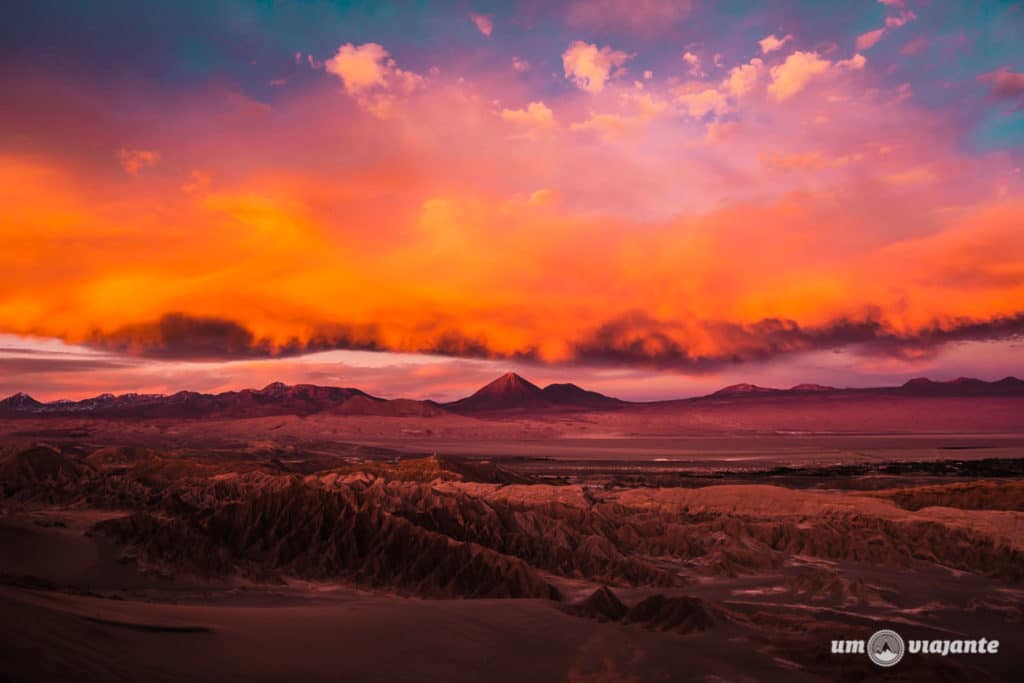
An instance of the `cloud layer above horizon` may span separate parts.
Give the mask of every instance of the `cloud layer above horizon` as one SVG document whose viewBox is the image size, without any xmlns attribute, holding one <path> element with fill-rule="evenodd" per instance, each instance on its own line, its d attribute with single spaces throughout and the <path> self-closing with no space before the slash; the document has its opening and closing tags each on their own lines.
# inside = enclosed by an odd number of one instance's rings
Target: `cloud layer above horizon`
<svg viewBox="0 0 1024 683">
<path fill-rule="evenodd" d="M 910 369 L 958 344 L 1014 341 L 1024 333 L 1024 66 L 1015 37 L 1024 34 L 1022 6 L 900 2 L 808 3 L 798 13 L 767 2 L 739 17 L 702 2 L 576 0 L 565 4 L 524 3 L 334 4 L 169 3 L 147 9 L 126 2 L 102 11 L 44 1 L 18 7 L 1 31 L 0 66 L 8 105 L 0 110 L 0 334 L 79 344 L 111 356 L 167 362 L 241 362 L 350 349 L 503 360 L 546 367 L 626 368 L 700 376 L 804 354 L 842 350 L 847 363 Z"/>
</svg>

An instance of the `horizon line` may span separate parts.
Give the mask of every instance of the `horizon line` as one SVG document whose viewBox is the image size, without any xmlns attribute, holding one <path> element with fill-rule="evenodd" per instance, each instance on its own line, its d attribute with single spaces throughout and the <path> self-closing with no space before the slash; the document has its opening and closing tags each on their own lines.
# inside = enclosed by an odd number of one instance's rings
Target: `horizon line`
<svg viewBox="0 0 1024 683">
<path fill-rule="evenodd" d="M 18 391 L 0 398 L 0 402 L 21 396 L 46 406 L 64 403 L 77 403 L 104 397 L 122 398 L 129 397 L 167 398 L 180 394 L 189 393 L 201 396 L 218 396 L 226 394 L 248 392 L 264 392 L 277 385 L 285 388 L 308 387 L 357 391 L 371 398 L 385 401 L 404 400 L 432 403 L 443 406 L 471 397 L 479 391 L 508 376 L 513 376 L 543 390 L 553 386 L 573 386 L 586 391 L 594 391 L 573 382 L 551 382 L 543 386 L 536 384 L 517 372 L 509 371 L 502 374 L 459 399 L 440 401 L 429 398 L 416 398 L 402 395 L 386 397 L 370 393 L 358 387 L 304 382 L 291 384 L 280 381 L 271 382 L 260 388 L 250 386 L 213 392 L 207 392 L 184 389 L 168 393 L 126 392 L 120 393 L 104 392 L 78 399 L 63 398 L 48 400 L 38 400 L 27 391 Z M 900 384 L 856 386 L 837 386 L 808 382 L 800 382 L 785 388 L 761 385 L 745 382 L 731 383 L 709 393 L 686 396 L 645 400 L 631 400 L 594 392 L 623 403 L 638 405 L 690 400 L 712 397 L 728 390 L 748 387 L 747 391 L 796 392 L 802 387 L 808 387 L 807 392 L 814 393 L 809 387 L 816 387 L 818 391 L 824 390 L 839 391 L 864 391 L 902 388 L 919 381 L 942 385 L 948 385 L 965 381 L 974 381 L 986 384 L 995 384 L 1006 381 L 1024 382 L 1015 375 L 1007 375 L 998 379 L 986 380 L 978 377 L 962 376 L 944 380 L 921 376 L 910 377 Z"/>
</svg>

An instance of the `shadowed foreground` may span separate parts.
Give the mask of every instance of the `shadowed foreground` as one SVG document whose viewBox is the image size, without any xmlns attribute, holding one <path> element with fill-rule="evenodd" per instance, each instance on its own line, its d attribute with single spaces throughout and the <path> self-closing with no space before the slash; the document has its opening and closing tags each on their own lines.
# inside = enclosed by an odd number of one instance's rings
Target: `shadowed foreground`
<svg viewBox="0 0 1024 683">
<path fill-rule="evenodd" d="M 1013 643 L 1024 613 L 1023 462 L 1005 459 L 726 471 L 704 463 L 697 471 L 668 471 L 661 462 L 581 470 L 578 463 L 453 457 L 374 458 L 246 449 L 212 451 L 100 445 L 59 437 L 46 442 L 10 441 L 0 462 L 2 561 L 0 671 L 11 681 L 78 680 L 442 680 L 635 681 L 658 680 L 834 680 L 897 675 L 904 680 L 1010 680 L 1023 663 Z M 915 638 L 999 638 L 1005 643 L 999 655 L 908 657 L 890 672 L 876 668 L 864 655 L 831 655 L 831 639 L 863 638 L 886 626 Z"/>
</svg>

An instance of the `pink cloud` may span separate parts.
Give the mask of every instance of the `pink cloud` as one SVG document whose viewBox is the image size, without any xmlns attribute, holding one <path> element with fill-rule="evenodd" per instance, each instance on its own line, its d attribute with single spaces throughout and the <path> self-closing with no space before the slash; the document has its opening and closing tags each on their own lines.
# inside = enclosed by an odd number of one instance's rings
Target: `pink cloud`
<svg viewBox="0 0 1024 683">
<path fill-rule="evenodd" d="M 783 63 L 772 68 L 770 72 L 772 81 L 768 88 L 769 92 L 778 100 L 784 100 L 798 93 L 814 78 L 828 72 L 831 66 L 831 62 L 822 58 L 815 52 L 798 52 L 791 53 Z"/>
<path fill-rule="evenodd" d="M 335 55 L 324 63 L 327 72 L 337 76 L 341 79 L 347 92 L 351 94 L 358 94 L 375 87 L 387 87 L 386 75 L 388 71 L 389 54 L 380 44 L 368 43 L 358 46 L 349 43 L 339 47 Z"/>
<path fill-rule="evenodd" d="M 553 113 L 551 109 L 541 101 L 535 101 L 529 103 L 525 108 L 517 109 L 504 109 L 501 113 L 501 118 L 506 121 L 532 128 L 550 128 L 556 125 Z"/>
<path fill-rule="evenodd" d="M 865 50 L 869 49 L 878 43 L 884 35 L 886 31 L 885 27 L 884 27 L 870 31 L 860 35 L 856 40 L 856 48 L 859 50 Z"/>
<path fill-rule="evenodd" d="M 694 77 L 701 77 L 705 75 L 701 68 L 701 61 L 699 56 L 687 50 L 682 57 L 683 61 L 687 64 L 689 74 Z"/>
<path fill-rule="evenodd" d="M 123 148 L 118 151 L 117 155 L 119 162 L 124 170 L 128 173 L 134 175 L 143 169 L 154 166 L 160 161 L 161 157 L 160 153 L 154 150 L 140 149 L 129 149 Z"/>
<path fill-rule="evenodd" d="M 481 34 L 487 37 L 491 37 L 494 28 L 492 19 L 489 15 L 470 13 L 470 19 L 474 24 Z"/>
<path fill-rule="evenodd" d="M 776 37 L 774 33 L 760 40 L 759 43 L 763 54 L 767 54 L 773 52 L 782 48 L 785 44 L 793 39 L 792 35 L 788 34 L 781 38 Z"/>
<path fill-rule="evenodd" d="M 681 104 L 690 116 L 698 119 L 710 114 L 720 115 L 728 110 L 728 102 L 725 95 L 717 89 L 709 88 L 683 92 L 677 95 L 676 101 Z"/>
<path fill-rule="evenodd" d="M 902 11 L 896 16 L 891 16 L 886 18 L 886 27 L 893 28 L 898 28 L 903 26 L 908 23 L 917 19 L 917 15 L 912 11 Z"/>
<path fill-rule="evenodd" d="M 913 55 L 918 53 L 925 49 L 928 46 L 929 42 L 925 37 L 918 37 L 905 44 L 901 50 L 901 53 L 905 55 Z"/>
<path fill-rule="evenodd" d="M 842 69 L 860 70 L 863 69 L 867 61 L 863 55 L 859 54 L 855 54 L 851 58 L 839 61 L 835 64 L 837 68 Z"/>
<path fill-rule="evenodd" d="M 381 118 L 388 117 L 397 95 L 409 95 L 423 84 L 424 79 L 416 73 L 399 68 L 384 47 L 375 43 L 366 43 L 358 46 L 348 43 L 339 47 L 334 56 L 324 62 L 325 71 L 341 79 L 346 92 L 357 100 L 361 107 Z"/>
<path fill-rule="evenodd" d="M 592 94 L 599 94 L 604 88 L 605 84 L 611 77 L 614 70 L 624 64 L 631 57 L 624 52 L 614 50 L 607 46 L 600 48 L 595 44 L 589 44 L 582 41 L 574 41 L 565 51 L 562 56 L 565 77 L 575 83 L 577 87 Z"/>
<path fill-rule="evenodd" d="M 741 97 L 752 91 L 756 86 L 764 67 L 764 62 L 758 58 L 752 58 L 749 63 L 735 67 L 730 71 L 728 76 L 723 83 L 724 88 L 735 97 Z"/>
<path fill-rule="evenodd" d="M 1015 99 L 1024 96 L 1024 73 L 1011 71 L 1007 66 L 995 71 L 986 73 L 978 76 L 977 80 L 991 85 L 991 92 L 993 96 L 1005 99 Z"/>
</svg>

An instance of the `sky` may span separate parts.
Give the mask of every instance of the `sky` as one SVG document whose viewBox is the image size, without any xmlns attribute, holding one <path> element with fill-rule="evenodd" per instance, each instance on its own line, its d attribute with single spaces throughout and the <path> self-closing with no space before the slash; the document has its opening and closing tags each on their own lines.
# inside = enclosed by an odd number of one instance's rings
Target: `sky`
<svg viewBox="0 0 1024 683">
<path fill-rule="evenodd" d="M 857 386 L 899 383 L 912 376 L 997 378 L 1024 372 L 1024 3 L 922 0 L 803 2 L 596 0 L 496 2 L 64 2 L 40 0 L 7 8 L 0 37 L 0 395 L 23 390 L 43 399 L 78 398 L 109 391 L 225 390 L 282 381 L 356 386 L 380 395 L 455 399 L 509 369 L 540 382 L 567 381 L 636 400 L 702 394 L 735 381 L 784 386 L 805 382 Z"/>
</svg>

